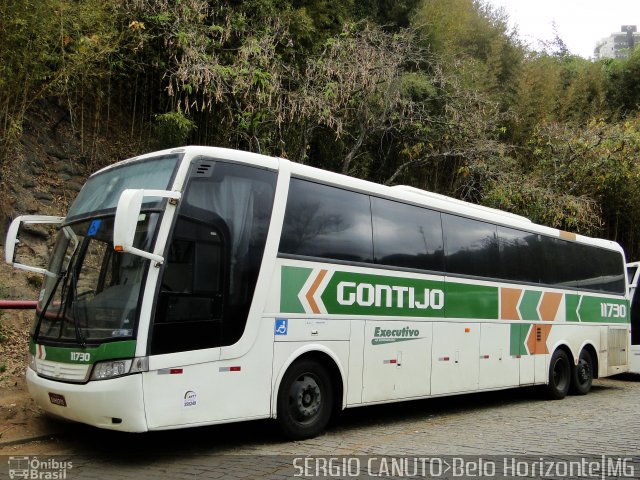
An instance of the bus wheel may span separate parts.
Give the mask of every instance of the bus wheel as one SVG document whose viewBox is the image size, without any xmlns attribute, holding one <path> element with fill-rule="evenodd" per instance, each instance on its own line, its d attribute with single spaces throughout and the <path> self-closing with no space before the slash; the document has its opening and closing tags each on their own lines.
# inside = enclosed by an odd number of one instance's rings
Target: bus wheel
<svg viewBox="0 0 640 480">
<path fill-rule="evenodd" d="M 283 377 L 278 394 L 277 405 L 277 419 L 282 433 L 288 438 L 294 440 L 314 437 L 324 430 L 331 416 L 333 404 L 333 390 L 330 377 L 325 368 L 320 364 L 311 360 L 303 360 L 292 364 Z"/>
<path fill-rule="evenodd" d="M 570 390 L 572 394 L 583 395 L 589 392 L 591 388 L 594 374 L 593 369 L 593 363 L 591 354 L 585 349 L 583 349 L 580 354 L 578 362 L 573 371 Z"/>
<path fill-rule="evenodd" d="M 552 356 L 549 369 L 549 380 L 547 388 L 550 398 L 556 400 L 563 399 L 568 393 L 571 381 L 571 367 L 566 353 L 563 350 L 557 349 Z"/>
</svg>

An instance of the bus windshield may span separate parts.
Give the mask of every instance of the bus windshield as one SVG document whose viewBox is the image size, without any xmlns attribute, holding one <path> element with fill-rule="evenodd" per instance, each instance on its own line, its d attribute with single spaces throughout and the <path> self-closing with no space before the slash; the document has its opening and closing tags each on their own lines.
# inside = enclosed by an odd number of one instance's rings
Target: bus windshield
<svg viewBox="0 0 640 480">
<path fill-rule="evenodd" d="M 73 221 L 73 219 L 90 216 L 94 217 L 99 213 L 115 208 L 122 192 L 126 189 L 131 188 L 156 189 L 163 190 L 168 188 L 177 164 L 183 155 L 179 154 L 171 154 L 123 164 L 100 172 L 90 177 L 71 206 L 66 218 L 67 222 Z M 144 207 L 149 208 L 159 207 L 161 199 L 157 197 L 146 197 Z"/>
<path fill-rule="evenodd" d="M 104 340 L 130 338 L 134 335 L 136 313 L 143 277 L 149 261 L 131 254 L 115 252 L 112 245 L 114 216 L 78 222 L 64 227 L 59 232 L 42 291 L 40 296 L 32 335 L 35 341 L 45 340 L 79 344 L 98 343 Z M 134 242 L 136 248 L 149 249 L 153 238 L 159 213 L 143 213 L 138 224 Z"/>
</svg>

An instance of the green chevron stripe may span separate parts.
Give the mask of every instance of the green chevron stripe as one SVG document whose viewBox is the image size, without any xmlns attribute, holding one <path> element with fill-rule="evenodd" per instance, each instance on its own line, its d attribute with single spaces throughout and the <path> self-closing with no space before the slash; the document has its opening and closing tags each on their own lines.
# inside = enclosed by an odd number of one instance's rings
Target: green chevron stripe
<svg viewBox="0 0 640 480">
<path fill-rule="evenodd" d="M 539 291 L 530 291 L 526 290 L 522 298 L 520 303 L 519 308 L 520 313 L 523 320 L 530 320 L 539 321 L 540 319 L 537 309 L 540 299 L 543 293 Z"/>
<path fill-rule="evenodd" d="M 309 268 L 292 267 L 283 265 L 281 273 L 281 288 L 280 311 L 290 313 L 305 313 L 304 307 L 298 298 L 298 294 L 302 289 L 313 270 Z"/>
<path fill-rule="evenodd" d="M 577 314 L 577 310 L 579 302 L 580 296 L 575 294 L 565 294 L 566 320 L 568 322 L 580 322 Z"/>
<path fill-rule="evenodd" d="M 514 356 L 517 355 L 527 355 L 528 353 L 526 347 L 526 341 L 529 331 L 531 327 L 531 324 L 511 324 L 510 329 L 510 355 Z"/>
</svg>

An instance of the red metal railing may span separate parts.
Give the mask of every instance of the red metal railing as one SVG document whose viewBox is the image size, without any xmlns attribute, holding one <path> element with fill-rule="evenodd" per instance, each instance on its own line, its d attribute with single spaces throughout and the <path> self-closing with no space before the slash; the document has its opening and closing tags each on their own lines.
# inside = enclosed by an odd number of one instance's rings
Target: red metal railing
<svg viewBox="0 0 640 480">
<path fill-rule="evenodd" d="M 0 300 L 0 309 L 36 309 L 38 301 L 18 300 Z"/>
</svg>

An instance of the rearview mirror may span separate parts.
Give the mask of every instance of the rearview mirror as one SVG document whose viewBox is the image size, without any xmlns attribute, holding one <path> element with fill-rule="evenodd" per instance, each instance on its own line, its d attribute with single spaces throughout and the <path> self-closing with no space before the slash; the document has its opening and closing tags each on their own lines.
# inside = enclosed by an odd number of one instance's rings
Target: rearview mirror
<svg viewBox="0 0 640 480">
<path fill-rule="evenodd" d="M 46 269 L 15 262 L 16 247 L 20 242 L 18 237 L 21 226 L 26 225 L 40 224 L 45 225 L 60 225 L 65 219 L 65 217 L 34 215 L 17 216 L 12 222 L 7 233 L 5 245 L 5 262 L 16 268 L 31 272 L 42 274 L 51 274 Z"/>
<path fill-rule="evenodd" d="M 164 258 L 158 253 L 153 253 L 138 249 L 133 246 L 137 224 L 140 216 L 143 201 L 144 197 L 157 197 L 168 198 L 175 201 L 179 200 L 181 196 L 179 192 L 160 190 L 126 189 L 121 194 L 117 206 L 114 224 L 114 236 L 113 240 L 114 250 L 121 252 L 126 252 L 155 261 L 161 264 L 164 262 Z"/>
</svg>

